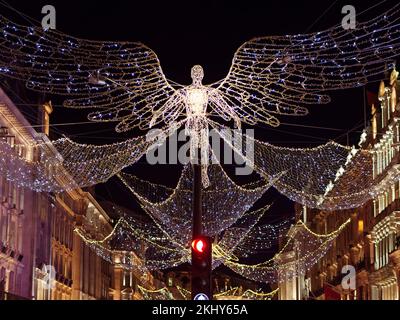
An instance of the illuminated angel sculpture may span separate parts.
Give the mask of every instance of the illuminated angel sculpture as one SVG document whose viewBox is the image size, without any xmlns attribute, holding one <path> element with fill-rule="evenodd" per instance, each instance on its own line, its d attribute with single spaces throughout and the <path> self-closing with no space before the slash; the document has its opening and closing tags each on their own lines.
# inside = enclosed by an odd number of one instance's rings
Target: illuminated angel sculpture
<svg viewBox="0 0 400 320">
<path fill-rule="evenodd" d="M 54 30 L 44 30 L 39 27 L 28 27 L 15 24 L 4 17 L 0 17 L 0 74 L 26 81 L 28 87 L 37 91 L 73 96 L 65 102 L 65 106 L 73 108 L 97 108 L 87 116 L 91 121 L 104 122 L 116 122 L 116 132 L 123 132 L 137 127 L 146 130 L 159 124 L 169 126 L 179 120 L 184 120 L 187 131 L 192 138 L 191 153 L 207 139 L 208 117 L 215 117 L 234 121 L 239 128 L 242 122 L 252 125 L 259 123 L 274 126 L 279 126 L 279 115 L 306 115 L 308 111 L 303 105 L 329 103 L 329 97 L 324 91 L 362 86 L 375 77 L 392 68 L 391 62 L 400 52 L 399 3 L 390 10 L 370 21 L 358 24 L 355 29 L 345 30 L 340 25 L 321 32 L 296 35 L 260 37 L 244 43 L 235 54 L 229 72 L 223 80 L 210 85 L 202 85 L 203 68 L 195 65 L 192 69 L 193 83 L 186 87 L 168 81 L 162 70 L 156 54 L 144 44 L 133 42 L 102 42 L 78 39 Z"/>
<path fill-rule="evenodd" d="M 220 116 L 226 120 L 233 119 L 239 129 L 241 125 L 239 116 L 231 106 L 224 101 L 222 96 L 217 90 L 202 84 L 202 80 L 204 76 L 203 68 L 199 65 L 194 65 L 191 70 L 192 84 L 176 91 L 173 96 L 164 104 L 162 108 L 153 113 L 149 126 L 152 127 L 157 122 L 159 118 L 168 124 L 171 120 L 174 121 L 179 117 L 179 114 L 173 115 L 178 110 L 184 109 L 186 114 L 185 129 L 186 133 L 190 138 L 190 157 L 193 161 L 196 157 L 196 151 L 201 150 L 201 155 L 202 163 L 208 160 L 208 149 L 209 133 L 208 128 L 209 124 L 207 118 L 207 106 L 210 105 L 218 112 Z M 203 173 L 203 180 L 208 186 L 208 178 Z"/>
</svg>

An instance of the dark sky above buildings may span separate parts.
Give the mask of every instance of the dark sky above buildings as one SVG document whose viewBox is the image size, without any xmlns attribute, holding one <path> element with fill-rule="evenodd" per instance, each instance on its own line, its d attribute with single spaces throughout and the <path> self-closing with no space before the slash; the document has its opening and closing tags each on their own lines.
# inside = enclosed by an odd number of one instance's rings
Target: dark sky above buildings
<svg viewBox="0 0 400 320">
<path fill-rule="evenodd" d="M 110 1 L 48 0 L 42 1 L 10 0 L 6 2 L 19 11 L 39 21 L 42 19 L 41 8 L 47 4 L 55 5 L 57 16 L 57 29 L 65 33 L 78 37 L 97 40 L 113 40 L 140 41 L 154 50 L 160 59 L 163 70 L 168 78 L 183 84 L 190 84 L 190 68 L 195 64 L 200 64 L 204 67 L 205 75 L 204 83 L 210 83 L 222 79 L 228 72 L 235 50 L 244 42 L 256 36 L 315 32 L 339 24 L 342 18 L 341 8 L 348 3 L 354 5 L 358 14 L 381 1 L 360 1 L 352 0 L 294 1 L 290 0 L 272 1 L 263 0 L 259 1 L 140 1 L 114 0 Z M 357 142 L 364 123 L 364 89 L 359 88 L 332 93 L 332 103 L 325 105 L 309 106 L 310 115 L 303 117 L 284 117 L 280 119 L 287 124 L 275 129 L 264 126 L 256 128 L 256 135 L 259 139 L 283 146 L 315 146 L 332 139 L 344 144 Z M 79 124 L 54 126 L 54 139 L 65 133 L 77 141 L 88 143 L 108 143 L 141 134 L 135 131 L 122 135 L 117 134 L 110 124 Z M 174 186 L 179 175 L 179 166 L 163 166 L 151 167 L 142 160 L 130 170 L 144 178 Z M 61 108 L 63 97 L 45 97 L 51 99 L 56 106 L 52 119 L 52 124 L 86 122 L 86 112 Z M 97 188 L 99 195 L 119 201 L 123 195 L 123 204 L 135 208 L 134 201 L 117 181 L 112 181 L 106 185 Z M 269 192 L 265 197 L 264 202 L 275 201 L 272 217 L 288 215 L 293 211 L 291 202 L 274 192 Z M 388 0 L 357 18 L 364 21 L 383 12 L 399 0 Z M 26 20 L 16 13 L 4 7 L 0 2 L 0 12 L 22 24 L 29 24 Z M 370 84 L 367 89 L 377 91 L 377 84 Z M 12 99 L 23 108 L 23 101 L 19 98 Z M 26 99 L 32 99 L 29 93 Z"/>
</svg>

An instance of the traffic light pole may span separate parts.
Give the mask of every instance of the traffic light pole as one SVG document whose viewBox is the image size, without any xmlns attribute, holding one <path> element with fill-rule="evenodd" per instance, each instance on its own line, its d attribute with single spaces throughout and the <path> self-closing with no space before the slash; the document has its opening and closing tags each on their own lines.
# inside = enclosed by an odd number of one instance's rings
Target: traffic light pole
<svg viewBox="0 0 400 320">
<path fill-rule="evenodd" d="M 202 216 L 202 170 L 201 165 L 197 163 L 193 163 L 192 166 L 193 172 L 192 217 L 192 261 L 191 284 L 191 293 L 192 299 L 199 300 L 208 300 L 212 299 L 211 267 L 212 261 L 212 243 L 211 239 L 203 235 Z"/>
<path fill-rule="evenodd" d="M 198 236 L 202 236 L 202 188 L 201 169 L 201 165 L 195 163 L 192 164 L 193 172 L 193 195 L 192 202 L 193 200 L 192 211 L 192 238 L 194 239 Z"/>
</svg>

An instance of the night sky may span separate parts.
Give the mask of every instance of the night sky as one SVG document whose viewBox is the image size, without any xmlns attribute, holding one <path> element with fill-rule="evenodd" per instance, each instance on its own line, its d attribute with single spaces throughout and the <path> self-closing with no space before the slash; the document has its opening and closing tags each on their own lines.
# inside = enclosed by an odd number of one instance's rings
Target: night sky
<svg viewBox="0 0 400 320">
<path fill-rule="evenodd" d="M 41 8 L 48 3 L 54 5 L 57 13 L 57 29 L 65 33 L 78 37 L 96 40 L 110 40 L 141 41 L 155 51 L 159 58 L 164 72 L 168 78 L 183 84 L 191 84 L 190 69 L 194 64 L 201 64 L 205 72 L 204 84 L 217 81 L 226 76 L 236 49 L 244 42 L 256 36 L 302 33 L 319 31 L 340 23 L 342 18 L 341 9 L 346 4 L 353 4 L 359 13 L 381 1 L 374 1 L 265 1 L 187 1 L 178 3 L 170 1 L 98 1 L 56 0 L 37 1 L 11 0 L 7 2 L 16 9 L 38 21 L 42 19 Z M 283 146 L 298 146 L 309 147 L 324 143 L 331 139 L 344 144 L 357 142 L 364 125 L 364 88 L 357 88 L 331 93 L 332 103 L 325 105 L 309 106 L 310 115 L 303 117 L 279 117 L 283 124 L 278 128 L 263 126 L 256 127 L 256 138 Z M 19 99 L 4 86 L 5 79 L 0 79 L 2 86 L 21 109 L 33 120 L 34 110 L 28 105 L 42 99 L 51 99 L 56 107 L 51 120 L 53 124 L 82 122 L 81 124 L 59 125 L 52 126 L 52 138 L 59 138 L 63 133 L 80 142 L 102 144 L 121 140 L 140 134 L 139 130 L 117 135 L 112 125 L 87 123 L 86 112 L 61 108 L 63 97 L 38 97 L 37 93 L 24 92 L 19 85 L 8 81 L 8 85 L 19 94 Z M 128 170 L 146 179 L 171 186 L 175 185 L 179 175 L 179 166 L 149 166 L 144 159 Z M 95 188 L 100 199 L 111 199 L 133 209 L 137 208 L 134 199 L 115 178 L 106 184 Z M 274 220 L 293 215 L 293 204 L 285 198 L 270 190 L 261 201 L 260 204 L 276 201 L 269 217 Z M 358 17 L 358 21 L 364 21 L 383 12 L 398 1 L 384 1 L 384 3 Z M 15 12 L 4 7 L 0 1 L 0 13 L 26 26 L 28 21 Z M 378 83 L 368 84 L 367 89 L 376 92 Z M 330 129 L 316 128 L 307 128 L 303 126 L 325 127 Z"/>
</svg>

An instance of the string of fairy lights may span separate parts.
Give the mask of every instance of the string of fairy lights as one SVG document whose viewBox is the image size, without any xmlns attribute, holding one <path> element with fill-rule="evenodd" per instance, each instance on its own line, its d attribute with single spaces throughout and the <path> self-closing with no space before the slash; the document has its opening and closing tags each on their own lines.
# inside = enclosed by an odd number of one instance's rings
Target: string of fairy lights
<svg viewBox="0 0 400 320">
<path fill-rule="evenodd" d="M 348 220 L 331 233 L 327 234 L 318 234 L 312 231 L 301 221 L 291 227 L 287 233 L 287 239 L 281 250 L 270 260 L 254 265 L 240 264 L 239 259 L 245 257 L 240 255 L 236 249 L 244 241 L 265 241 L 269 243 L 278 239 L 278 234 L 273 234 L 270 240 L 262 233 L 263 239 L 257 239 L 259 229 L 266 229 L 265 225 L 256 227 L 255 238 L 250 232 L 256 226 L 261 214 L 256 211 L 247 213 L 234 224 L 225 230 L 220 241 L 214 244 L 213 255 L 213 268 L 218 267 L 222 263 L 243 276 L 252 280 L 263 282 L 277 282 L 283 278 L 287 279 L 304 274 L 308 270 L 324 255 L 338 235 L 350 221 Z M 118 222 L 111 235 L 104 238 L 108 241 L 114 241 L 113 246 L 119 249 L 140 251 L 141 243 L 146 242 L 146 249 L 141 257 L 147 269 L 164 269 L 190 261 L 190 251 L 189 244 L 179 244 L 179 237 L 179 230 L 170 231 L 168 236 L 165 236 L 165 231 L 154 232 L 150 220 L 140 228 L 140 220 L 130 217 L 130 223 L 122 223 Z M 281 234 L 285 234 L 287 229 L 280 228 L 288 223 L 283 222 L 272 229 Z M 95 241 L 84 238 L 84 241 L 100 246 L 104 246 L 104 240 Z M 123 247 L 115 244 L 120 242 L 124 243 Z M 111 239 L 115 234 L 117 241 Z M 145 260 L 150 258 L 150 263 Z M 124 226 L 128 228 L 118 228 Z"/>
<path fill-rule="evenodd" d="M 356 207 L 377 196 L 389 184 L 395 183 L 400 177 L 399 169 L 395 166 L 390 169 L 385 177 L 378 179 L 374 176 L 373 167 L 375 154 L 380 151 L 351 148 L 332 142 L 313 148 L 296 148 L 278 147 L 255 139 L 246 135 L 239 137 L 232 143 L 232 135 L 228 134 L 230 129 L 211 121 L 209 121 L 229 146 L 269 182 L 268 187 L 272 185 L 288 198 L 308 206 L 331 210 Z M 166 134 L 162 133 L 150 139 L 136 138 L 120 143 L 99 146 L 76 143 L 66 138 L 56 140 L 51 143 L 40 143 L 31 147 L 41 152 L 38 160 L 28 160 L 20 154 L 28 153 L 28 148 L 17 145 L 10 146 L 6 141 L 0 141 L 0 173 L 8 180 L 19 186 L 31 188 L 36 191 L 58 192 L 79 187 L 89 186 L 106 181 L 112 176 L 119 173 L 121 169 L 134 163 L 145 154 L 149 147 L 166 139 L 176 129 L 169 129 Z M 168 220 L 165 211 L 157 213 L 155 210 L 170 203 L 166 195 L 170 190 L 152 187 L 160 199 L 152 201 L 136 192 L 139 199 L 147 206 L 153 205 L 153 214 L 161 220 Z M 137 185 L 142 183 L 143 187 L 150 188 L 150 185 L 128 175 L 121 173 L 122 181 L 128 186 L 127 180 Z M 262 188 L 257 188 L 257 181 L 252 192 L 238 187 L 236 195 L 251 192 L 257 199 L 257 194 L 262 195 Z M 246 143 L 247 153 L 253 151 L 255 155 L 251 158 L 244 155 L 240 143 Z M 207 171 L 208 175 L 217 178 L 214 164 Z M 216 202 L 209 202 L 208 210 L 214 210 L 210 206 L 215 206 Z M 189 195 L 186 191 L 187 208 L 189 208 Z M 158 201 L 163 202 L 160 206 L 154 205 Z M 188 169 L 187 183 L 191 171 Z M 213 192 L 205 192 L 208 197 Z M 254 149 L 249 151 L 249 145 Z M 222 215 L 219 219 L 226 219 Z M 164 194 L 165 200 L 161 199 Z M 146 194 L 151 198 L 150 193 Z"/>
<path fill-rule="evenodd" d="M 91 186 L 106 181 L 124 168 L 137 162 L 150 148 L 163 142 L 178 129 L 181 123 L 176 123 L 177 127 L 173 126 L 163 129 L 159 133 L 130 139 L 117 143 L 102 145 L 80 144 L 75 142 L 68 138 L 63 138 L 49 142 L 32 143 L 28 145 L 20 144 L 11 144 L 0 137 L 0 174 L 10 181 L 14 182 L 17 186 L 29 188 L 38 192 L 60 192 L 77 188 Z"/>
<path fill-rule="evenodd" d="M 374 77 L 393 67 L 390 63 L 400 53 L 399 3 L 390 9 L 373 19 L 358 24 L 354 30 L 347 30 L 339 25 L 323 31 L 305 34 L 259 37 L 246 42 L 236 51 L 228 75 L 218 83 L 217 88 L 201 85 L 203 69 L 192 70 L 194 85 L 176 89 L 170 84 L 163 73 L 157 56 L 150 48 L 138 42 L 114 42 L 83 40 L 65 34 L 57 30 L 45 30 L 40 26 L 23 26 L 13 22 L 4 17 L 0 16 L 0 74 L 25 81 L 29 88 L 44 92 L 75 96 L 65 102 L 65 106 L 79 108 L 96 108 L 100 110 L 89 114 L 89 119 L 102 122 L 107 121 L 118 122 L 116 131 L 125 131 L 137 127 L 145 129 L 163 122 L 168 125 L 181 117 L 189 117 L 188 131 L 193 131 L 193 136 L 201 140 L 198 130 L 204 127 L 201 123 L 206 115 L 203 104 L 210 102 L 211 113 L 226 120 L 233 119 L 238 125 L 240 121 L 250 124 L 261 123 L 276 126 L 280 123 L 275 114 L 307 115 L 307 109 L 297 104 L 319 104 L 329 102 L 329 97 L 316 92 L 361 86 Z"/>
<path fill-rule="evenodd" d="M 330 234 L 317 234 L 311 230 L 300 220 L 291 228 L 287 234 L 287 240 L 280 250 L 269 260 L 253 265 L 245 264 L 233 261 L 225 261 L 225 265 L 237 273 L 249 279 L 260 282 L 276 282 L 289 280 L 295 277 L 301 276 L 323 257 L 341 231 L 350 223 L 350 218 Z"/>
<path fill-rule="evenodd" d="M 125 173 L 121 173 L 119 176 L 124 185 L 135 195 L 144 210 L 158 223 L 163 226 L 164 229 L 178 231 L 181 237 L 181 243 L 189 243 L 191 238 L 192 196 L 193 173 L 190 164 L 184 167 L 181 177 L 176 187 L 172 192 L 163 186 L 152 184 Z M 239 219 L 268 190 L 270 184 L 262 180 L 243 187 L 238 185 L 232 180 L 228 176 L 219 164 L 214 164 L 209 166 L 208 171 L 210 182 L 208 188 L 204 190 L 202 199 L 203 215 L 203 232 L 207 235 L 212 237 L 222 232 Z"/>
<path fill-rule="evenodd" d="M 222 300 L 225 298 L 241 300 L 271 300 L 275 297 L 279 290 L 280 289 L 276 289 L 270 292 L 266 293 L 259 291 L 255 291 L 247 288 L 244 292 L 240 287 L 234 287 L 221 292 L 214 293 L 213 298 L 217 300 Z M 139 291 L 146 300 L 191 300 L 191 291 L 186 289 L 179 286 L 174 287 L 179 291 L 180 297 L 176 298 L 171 292 L 171 288 L 165 287 L 160 289 L 154 290 L 147 289 L 141 286 L 138 286 Z"/>
<path fill-rule="evenodd" d="M 261 282 L 267 282 L 274 283 L 302 275 L 307 271 L 324 255 L 338 235 L 349 224 L 349 219 L 335 230 L 328 234 L 318 234 L 310 230 L 305 224 L 300 221 L 290 229 L 287 235 L 287 240 L 280 251 L 275 254 L 273 258 L 267 261 L 254 265 L 243 264 L 228 258 L 223 263 L 234 271 L 249 279 Z M 95 241 L 82 238 L 92 245 L 95 243 L 99 246 L 104 243 L 104 240 Z"/>
<path fill-rule="evenodd" d="M 172 229 L 164 230 L 152 220 L 145 216 L 128 214 L 121 209 L 113 207 L 116 212 L 122 216 L 115 225 L 112 231 L 101 239 L 92 239 L 90 234 L 85 231 L 86 227 L 84 226 L 76 228 L 75 230 L 85 243 L 93 248 L 97 248 L 96 252 L 101 253 L 102 257 L 112 262 L 112 250 L 128 252 L 134 252 L 141 260 L 146 270 L 165 269 L 177 266 L 186 263 L 190 263 L 191 258 L 189 242 L 182 242 L 186 237 L 182 237 L 180 230 Z M 269 209 L 269 205 L 260 209 L 246 213 L 243 217 L 222 233 L 213 245 L 213 267 L 214 269 L 227 259 L 236 260 L 241 256 L 235 256 L 234 254 L 236 247 L 242 240 L 248 231 L 251 230 L 261 217 Z M 269 240 L 273 242 L 276 238 Z M 269 241 L 266 237 L 265 241 Z"/>
<path fill-rule="evenodd" d="M 191 152 L 198 147 L 207 153 L 208 142 L 203 133 L 208 132 L 209 116 L 234 121 L 239 128 L 241 123 L 279 125 L 279 120 L 274 116 L 283 114 L 304 115 L 308 110 L 297 104 L 326 103 L 330 97 L 315 92 L 359 86 L 394 66 L 390 63 L 399 52 L 399 3 L 387 11 L 349 31 L 337 26 L 324 31 L 301 35 L 259 37 L 244 43 L 236 52 L 227 77 L 211 86 L 201 84 L 204 72 L 200 65 L 192 68 L 193 85 L 175 89 L 164 76 L 158 58 L 152 50 L 140 43 L 91 41 L 74 38 L 56 30 L 44 30 L 38 26 L 22 26 L 0 16 L 0 74 L 26 81 L 29 88 L 46 92 L 68 95 L 76 97 L 65 102 L 66 106 L 81 108 L 98 108 L 88 118 L 94 121 L 117 121 L 117 131 L 124 131 L 137 127 L 145 129 L 161 124 L 184 126 L 191 138 Z M 341 209 L 355 206 L 365 199 L 366 191 L 373 188 L 370 175 L 357 172 L 360 183 L 355 183 L 353 177 L 340 180 L 340 188 L 333 183 L 342 173 L 350 155 L 354 157 L 350 163 L 355 168 L 368 166 L 372 158 L 368 152 L 353 150 L 332 143 L 316 148 L 299 150 L 279 148 L 254 140 L 255 166 L 264 176 L 270 177 L 278 173 L 286 172 L 273 186 L 291 199 L 311 207 L 326 209 Z M 140 137 L 115 146 L 103 146 L 98 148 L 88 145 L 78 145 L 67 139 L 54 142 L 65 162 L 63 166 L 72 178 L 71 187 L 92 185 L 106 180 L 143 155 L 149 145 Z M 8 179 L 39 190 L 57 189 L 58 185 L 52 185 L 53 179 L 46 179 L 46 174 L 60 171 L 54 157 L 44 158 L 36 166 L 9 170 Z M 2 151 L 2 163 L 10 163 L 6 152 Z M 203 182 L 208 185 L 208 177 L 203 166 Z M 38 179 L 25 179 L 33 170 Z M 351 188 L 359 186 L 360 192 Z M 370 191 L 369 196 L 377 192 Z M 311 179 L 306 175 L 311 172 Z"/>
<path fill-rule="evenodd" d="M 269 182 L 268 186 L 272 185 L 288 198 L 308 206 L 331 210 L 356 207 L 377 196 L 390 183 L 394 183 L 400 178 L 398 167 L 392 167 L 386 176 L 378 179 L 374 176 L 373 167 L 375 154 L 380 151 L 351 148 L 332 142 L 313 148 L 296 148 L 278 147 L 255 139 L 246 135 L 239 137 L 232 143 L 228 128 L 211 121 L 209 121 L 229 146 Z M 122 169 L 134 163 L 145 154 L 149 147 L 166 139 L 175 129 L 169 129 L 166 134 L 162 133 L 150 139 L 136 138 L 120 143 L 99 146 L 82 144 L 77 144 L 69 139 L 64 138 L 48 143 L 41 143 L 34 145 L 33 149 L 39 150 L 39 159 L 29 160 L 20 154 L 28 151 L 28 147 L 23 148 L 18 145 L 11 146 L 5 141 L 0 141 L 0 153 L 1 173 L 6 179 L 15 183 L 19 186 L 31 188 L 36 191 L 58 192 L 79 187 L 89 186 L 106 181 Z M 261 195 L 262 188 L 257 188 L 255 183 L 254 190 L 250 191 L 245 188 L 236 188 L 237 193 L 250 192 Z M 140 180 L 125 174 L 119 174 L 127 185 L 128 178 L 137 185 Z M 240 143 L 246 143 L 247 153 L 253 151 L 255 155 L 251 158 L 244 155 Z M 158 202 L 149 200 L 137 193 L 138 198 L 149 206 Z M 160 198 L 167 193 L 168 189 L 153 188 Z M 211 166 L 207 171 L 208 175 L 215 176 L 215 168 Z M 159 216 L 160 221 L 168 219 L 164 211 Z M 167 206 L 170 200 L 164 199 L 163 205 Z M 153 206 L 154 210 L 163 206 Z M 186 202 L 190 201 L 187 193 Z M 210 207 L 216 202 L 209 202 Z M 146 187 L 151 188 L 148 184 L 143 183 Z M 249 151 L 249 146 L 253 148 Z"/>
<path fill-rule="evenodd" d="M 373 175 L 373 164 L 376 151 L 368 149 L 358 149 L 354 147 L 347 147 L 334 142 L 330 142 L 313 148 L 295 148 L 279 147 L 255 139 L 247 135 L 236 139 L 232 143 L 230 129 L 210 120 L 212 125 L 230 147 L 249 165 L 258 173 L 266 179 L 269 179 L 278 172 L 285 173 L 273 180 L 273 185 L 278 191 L 294 201 L 312 208 L 319 208 L 325 210 L 339 210 L 357 207 L 380 194 L 384 189 L 398 181 L 400 177 L 398 168 L 394 166 L 378 179 Z M 251 158 L 243 154 L 242 143 L 246 143 L 247 149 L 251 146 L 250 153 L 255 154 Z"/>
</svg>

